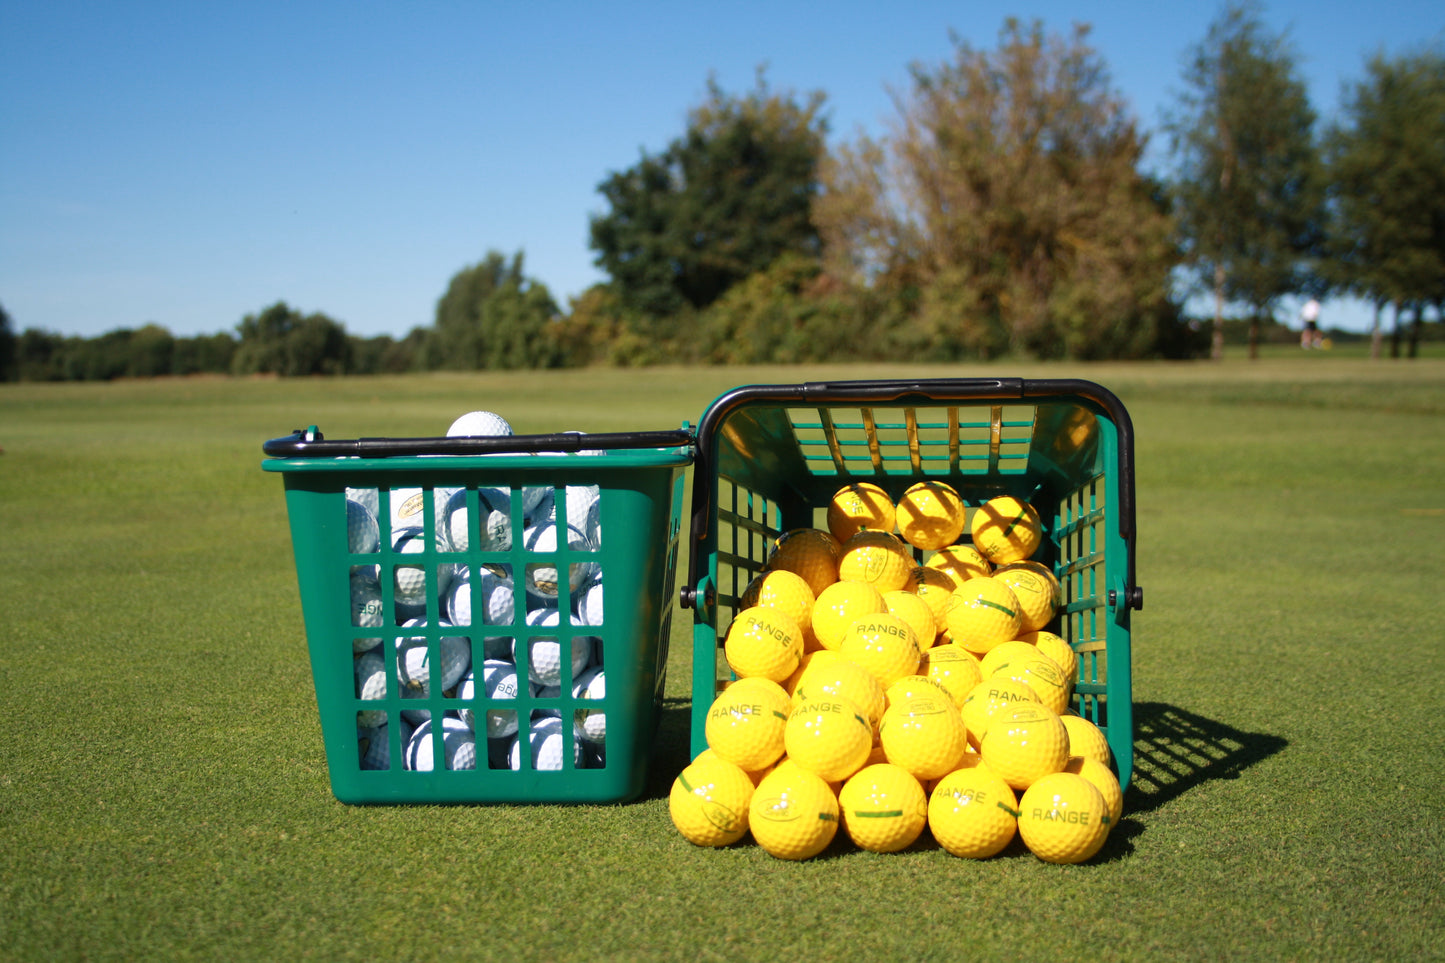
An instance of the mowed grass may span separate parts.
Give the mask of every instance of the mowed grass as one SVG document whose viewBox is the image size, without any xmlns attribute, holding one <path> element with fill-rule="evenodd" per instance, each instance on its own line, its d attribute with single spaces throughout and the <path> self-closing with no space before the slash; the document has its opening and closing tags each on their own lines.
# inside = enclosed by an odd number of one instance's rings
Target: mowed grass
<svg viewBox="0 0 1445 963">
<path fill-rule="evenodd" d="M 1188 365 L 734 368 L 457 375 L 303 381 L 189 380 L 88 385 L 0 385 L 1 684 L 9 727 L 0 754 L 0 959 L 927 959 L 1413 959 L 1437 956 L 1445 942 L 1445 754 L 1439 725 L 1445 669 L 1445 361 L 1386 362 L 1298 350 L 1259 361 Z M 1047 866 L 1016 845 L 990 862 L 959 861 L 927 841 L 888 857 L 838 845 L 808 864 L 778 862 L 750 843 L 715 852 L 692 847 L 670 826 L 665 791 L 685 759 L 691 613 L 675 612 L 668 704 L 647 794 L 619 806 L 347 807 L 330 796 L 279 477 L 260 471 L 260 441 L 314 423 L 332 437 L 439 434 L 462 410 L 497 409 L 521 431 L 669 428 L 697 420 L 713 398 L 734 385 L 858 377 L 1083 377 L 1103 383 L 1123 399 L 1137 429 L 1138 571 L 1146 606 L 1133 620 L 1137 770 L 1123 820 L 1099 858 L 1083 866 Z"/>
</svg>

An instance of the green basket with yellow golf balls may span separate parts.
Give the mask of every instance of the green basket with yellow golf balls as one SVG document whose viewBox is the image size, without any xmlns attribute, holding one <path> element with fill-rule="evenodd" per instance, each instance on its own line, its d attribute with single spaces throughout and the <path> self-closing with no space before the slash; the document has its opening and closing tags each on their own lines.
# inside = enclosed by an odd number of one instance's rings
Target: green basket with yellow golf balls
<svg viewBox="0 0 1445 963">
<path fill-rule="evenodd" d="M 346 804 L 624 802 L 642 792 L 661 710 L 686 469 L 692 460 L 690 431 L 515 436 L 498 416 L 472 412 L 445 438 L 326 439 L 315 427 L 266 442 L 263 469 L 283 477 L 305 629 L 333 794 Z"/>
<path fill-rule="evenodd" d="M 923 654 L 934 644 L 961 644 L 987 668 L 986 653 L 1004 640 L 1054 646 L 1064 693 L 1054 693 L 1064 714 L 1077 713 L 1104 735 L 1120 785 L 1127 787 L 1133 766 L 1130 617 L 1144 599 L 1135 578 L 1135 524 L 1132 423 L 1121 401 L 1102 386 L 1083 380 L 971 379 L 854 381 L 738 387 L 714 400 L 697 426 L 688 576 L 680 600 L 694 611 L 691 748 L 694 758 L 707 748 L 708 709 L 738 672 L 746 636 L 731 659 L 726 639 L 738 613 L 754 611 L 759 577 L 782 568 L 808 581 L 813 612 L 795 619 L 810 651 L 838 647 L 834 617 L 852 602 L 822 604 L 831 581 L 900 578 L 910 586 L 950 573 Z M 880 564 L 875 527 L 894 532 L 905 556 L 903 567 Z M 974 611 L 992 614 L 1008 609 L 1004 628 L 978 627 Z M 1017 591 L 1006 604 L 988 596 L 1000 579 Z M 1042 601 L 1026 599 L 1020 581 L 1049 586 Z M 949 599 L 965 587 L 979 598 L 949 608 Z M 780 677 L 793 662 L 772 660 L 762 669 Z M 968 557 L 982 562 L 979 571 L 959 569 Z M 880 505 L 876 518 L 867 518 L 869 497 Z"/>
</svg>

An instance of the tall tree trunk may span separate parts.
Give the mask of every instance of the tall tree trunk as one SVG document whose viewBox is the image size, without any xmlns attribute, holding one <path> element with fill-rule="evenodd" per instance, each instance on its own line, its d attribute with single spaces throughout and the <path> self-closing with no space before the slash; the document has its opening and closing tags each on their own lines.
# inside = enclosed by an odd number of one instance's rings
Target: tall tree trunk
<svg viewBox="0 0 1445 963">
<path fill-rule="evenodd" d="M 1401 326 L 1400 320 L 1401 314 L 1401 304 L 1397 300 L 1394 304 L 1394 323 L 1391 338 L 1391 359 L 1398 359 L 1400 356 Z"/>
<path fill-rule="evenodd" d="M 1423 306 L 1418 302 L 1413 305 L 1413 322 L 1411 326 L 1408 348 L 1408 358 L 1413 359 L 1418 357 L 1419 346 L 1423 316 Z"/>
<path fill-rule="evenodd" d="M 1258 311 L 1254 311 L 1251 315 L 1248 333 L 1248 356 L 1250 360 L 1258 360 L 1258 347 L 1261 323 Z"/>
<path fill-rule="evenodd" d="M 1374 314 L 1371 332 L 1371 347 L 1370 356 L 1373 361 L 1380 358 L 1382 335 L 1380 324 L 1383 303 L 1377 301 L 1374 306 Z"/>
<path fill-rule="evenodd" d="M 1214 275 L 1215 312 L 1212 339 L 1211 356 L 1213 360 L 1222 360 L 1224 351 L 1223 312 L 1223 293 L 1225 274 L 1223 265 L 1216 265 Z"/>
</svg>

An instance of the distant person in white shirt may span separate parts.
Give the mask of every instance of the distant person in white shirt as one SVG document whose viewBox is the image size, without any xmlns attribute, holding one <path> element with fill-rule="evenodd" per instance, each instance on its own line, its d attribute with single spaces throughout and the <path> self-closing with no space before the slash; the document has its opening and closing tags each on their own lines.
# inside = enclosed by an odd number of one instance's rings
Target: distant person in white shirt
<svg viewBox="0 0 1445 963">
<path fill-rule="evenodd" d="M 1301 335 L 1301 348 L 1306 349 L 1318 348 L 1322 347 L 1322 335 L 1318 328 L 1318 320 L 1320 309 L 1320 303 L 1312 297 L 1303 306 L 1301 310 L 1301 317 L 1303 324 Z"/>
</svg>

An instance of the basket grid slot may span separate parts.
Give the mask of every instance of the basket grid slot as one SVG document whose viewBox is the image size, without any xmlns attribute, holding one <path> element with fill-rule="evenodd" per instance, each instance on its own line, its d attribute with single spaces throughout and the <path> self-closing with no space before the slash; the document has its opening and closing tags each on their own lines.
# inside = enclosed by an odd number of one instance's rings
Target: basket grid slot
<svg viewBox="0 0 1445 963">
<path fill-rule="evenodd" d="M 1019 474 L 1026 470 L 1035 424 L 1035 408 L 1028 406 L 993 406 L 964 410 L 989 412 L 985 420 L 963 420 L 958 407 L 885 409 L 787 409 L 787 413 L 805 464 L 816 475 L 926 475 L 972 473 Z"/>
</svg>

